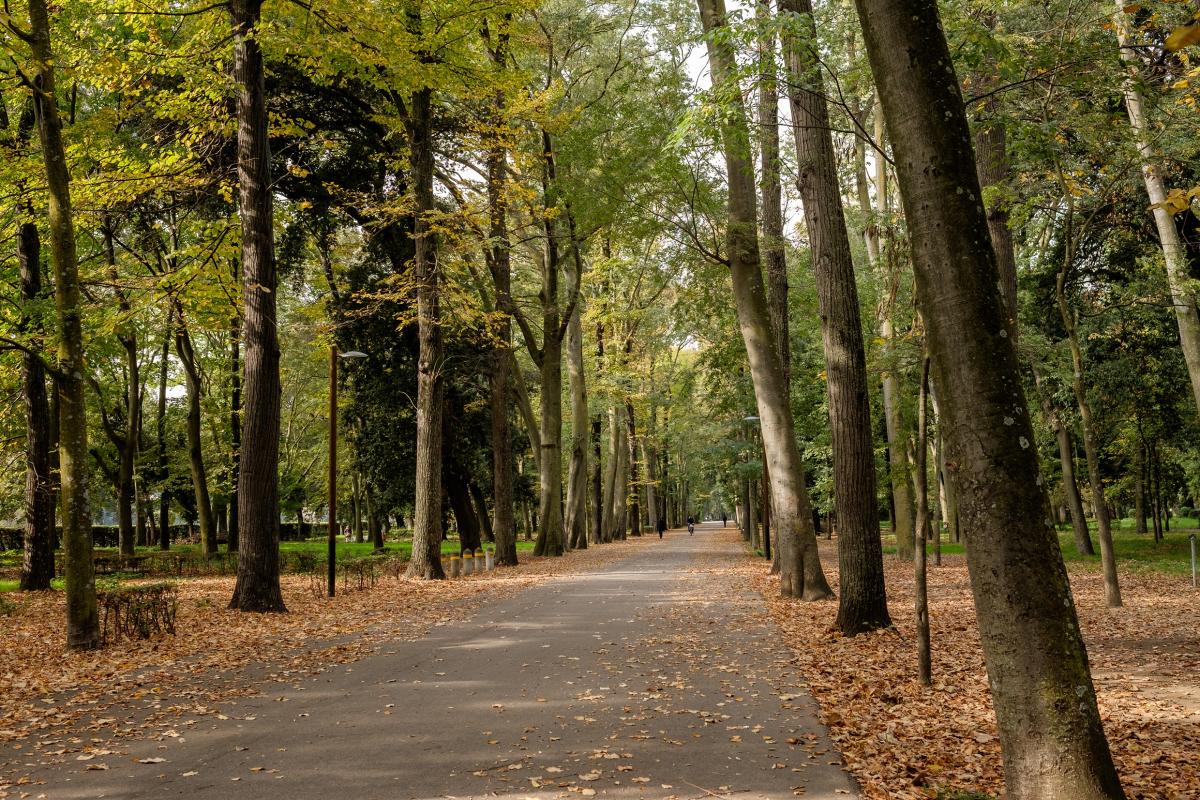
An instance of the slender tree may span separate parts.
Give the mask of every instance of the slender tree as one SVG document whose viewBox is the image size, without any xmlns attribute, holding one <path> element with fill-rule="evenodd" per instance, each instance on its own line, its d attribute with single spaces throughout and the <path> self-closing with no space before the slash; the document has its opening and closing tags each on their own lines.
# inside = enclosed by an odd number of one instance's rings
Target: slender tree
<svg viewBox="0 0 1200 800">
<path fill-rule="evenodd" d="M 870 60 L 884 109 L 911 238 L 918 301 L 926 326 L 934 384 L 944 408 L 948 456 L 961 486 L 959 503 L 972 587 L 1000 736 L 1008 796 L 1014 800 L 1124 798 L 1100 720 L 1085 650 L 1038 463 L 1013 340 L 1013 328 L 997 286 L 1000 276 L 989 234 L 961 92 L 934 0 L 855 0 Z"/>
</svg>

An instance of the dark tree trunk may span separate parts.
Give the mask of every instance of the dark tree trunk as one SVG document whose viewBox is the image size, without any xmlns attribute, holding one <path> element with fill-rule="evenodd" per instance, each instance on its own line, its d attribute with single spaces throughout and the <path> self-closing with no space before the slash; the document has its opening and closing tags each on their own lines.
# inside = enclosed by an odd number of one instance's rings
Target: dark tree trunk
<svg viewBox="0 0 1200 800">
<path fill-rule="evenodd" d="M 916 482 L 917 504 L 914 549 L 914 565 L 915 587 L 914 598 L 917 629 L 918 681 L 924 686 L 931 686 L 931 654 L 930 631 L 927 591 L 927 558 L 926 543 L 929 526 L 929 503 L 927 481 L 928 428 L 927 420 L 929 359 L 927 355 L 922 359 L 922 368 L 918 399 L 918 428 L 916 454 Z"/>
<path fill-rule="evenodd" d="M 63 537 L 66 592 L 66 641 L 68 649 L 94 649 L 100 645 L 99 621 L 95 585 L 90 510 L 87 490 L 89 478 L 84 346 L 80 316 L 81 296 L 69 174 L 58 109 L 50 21 L 46 0 L 30 0 L 28 7 L 30 20 L 29 37 L 36 71 L 32 91 L 48 192 L 48 223 L 54 271 L 58 331 L 59 489 Z"/>
<path fill-rule="evenodd" d="M 26 421 L 26 479 L 24 501 L 24 548 L 20 584 L 20 590 L 45 590 L 50 588 L 55 568 L 53 552 L 54 519 L 53 494 L 50 471 L 50 409 L 47 395 L 45 367 L 40 357 L 26 352 L 22 359 L 22 382 Z M 19 226 L 17 242 L 22 304 L 29 305 L 42 299 L 43 291 L 40 258 L 40 242 L 37 224 L 24 220 Z M 40 333 L 30 316 L 23 312 L 21 324 L 23 331 L 30 334 Z"/>
<path fill-rule="evenodd" d="M 156 448 L 158 461 L 156 475 L 161 487 L 158 514 L 159 519 L 158 528 L 160 550 L 167 551 L 170 547 L 169 509 L 170 505 L 170 494 L 167 488 L 167 480 L 169 476 L 168 457 L 166 441 L 167 382 L 168 376 L 170 344 L 172 337 L 173 315 L 167 320 L 168 331 L 164 339 L 161 355 L 156 420 Z"/>
<path fill-rule="evenodd" d="M 771 11 L 771 0 L 757 0 L 756 11 L 767 33 L 759 37 L 759 90 L 758 119 L 761 141 L 760 149 L 762 209 L 762 253 L 767 275 L 768 311 L 783 372 L 785 391 L 790 395 L 791 366 L 788 303 L 788 281 L 784 240 L 780 167 L 780 147 L 778 113 L 778 73 L 776 36 L 769 22 Z"/>
<path fill-rule="evenodd" d="M 241 344 L 240 330 L 241 322 L 240 314 L 235 314 L 229 331 L 230 349 L 230 410 L 229 417 L 231 448 L 230 498 L 228 524 L 228 540 L 227 549 L 231 552 L 239 550 L 239 516 L 238 512 L 241 456 L 241 405 L 242 383 Z M 234 280 L 239 283 L 239 264 L 235 261 L 231 262 Z"/>
<path fill-rule="evenodd" d="M 749 360 L 772 483 L 773 518 L 779 531 L 781 594 L 812 600 L 832 598 L 833 594 L 821 568 L 811 517 L 811 508 L 784 379 L 766 305 L 756 233 L 756 198 L 753 167 L 745 148 L 749 139 L 745 112 L 738 94 L 722 120 L 722 135 L 729 185 L 727 247 L 739 324 Z M 724 0 L 698 0 L 714 84 L 725 87 L 736 81 L 736 61 L 730 39 L 713 33 L 726 26 Z"/>
<path fill-rule="evenodd" d="M 795 15 L 805 34 L 803 43 L 785 35 L 785 54 L 797 156 L 799 185 L 811 247 L 823 334 L 832 443 L 836 513 L 838 518 L 840 583 L 838 627 L 845 636 L 889 626 L 875 483 L 875 465 L 867 375 L 855 275 L 842 204 L 819 57 L 815 51 L 816 29 L 810 0 L 779 0 L 780 13 Z"/>
<path fill-rule="evenodd" d="M 440 580 L 445 577 L 440 556 L 442 536 L 442 460 L 444 403 L 443 348 L 440 326 L 439 271 L 435 250 L 435 242 L 429 215 L 434 209 L 433 189 L 434 167 L 431 111 L 432 92 L 428 88 L 413 93 L 410 109 L 409 131 L 413 188 L 415 198 L 414 221 L 415 256 L 414 266 L 417 289 L 419 344 L 417 414 L 415 515 L 412 556 L 407 572 L 409 577 Z"/>
<path fill-rule="evenodd" d="M 277 279 L 273 237 L 273 202 L 270 180 L 270 154 L 266 105 L 264 60 L 256 29 L 260 19 L 262 0 L 230 0 L 229 8 L 234 37 L 233 77 L 237 90 L 236 113 L 240 216 L 242 232 L 244 379 L 245 412 L 243 423 L 240 480 L 255 490 L 238 493 L 239 549 L 237 580 L 229 607 L 252 612 L 286 612 L 280 585 L 278 475 L 280 426 L 280 383 L 276 304 Z"/>
<path fill-rule="evenodd" d="M 1123 798 L 1102 726 L 1062 556 L 1051 520 L 1049 497 L 1039 473 L 1034 436 L 1022 387 L 1011 322 L 996 287 L 1000 277 L 987 226 L 961 94 L 934 0 L 915 0 L 899 8 L 888 0 L 855 0 L 884 108 L 911 237 L 918 303 L 924 318 L 935 386 L 944 410 L 948 456 L 960 488 L 959 508 L 979 626 L 1000 736 L 1008 797 L 1014 800 Z"/>
<path fill-rule="evenodd" d="M 1135 482 L 1134 486 L 1135 512 L 1135 533 L 1142 534 L 1148 533 L 1146 517 L 1146 486 L 1147 482 L 1146 475 L 1147 469 L 1146 465 L 1145 446 L 1144 441 L 1139 441 L 1135 453 Z"/>
<path fill-rule="evenodd" d="M 477 483 L 470 481 L 469 489 L 478 520 L 479 520 L 483 539 L 491 543 L 496 543 L 494 530 L 486 500 L 481 489 Z"/>
<path fill-rule="evenodd" d="M 601 414 L 597 413 L 591 417 L 591 441 L 592 453 L 591 474 L 591 525 L 589 531 L 589 538 L 592 544 L 600 544 L 604 538 L 604 498 L 602 451 L 603 447 L 602 442 L 603 423 Z M 601 320 L 596 327 L 596 360 L 597 368 L 602 368 L 604 360 L 604 325 Z"/>
<path fill-rule="evenodd" d="M 481 530 L 479 520 L 475 512 L 467 485 L 467 481 L 461 475 L 447 476 L 446 487 L 446 495 L 453 513 L 458 531 L 461 549 L 465 551 L 474 551 L 482 548 Z"/>
</svg>

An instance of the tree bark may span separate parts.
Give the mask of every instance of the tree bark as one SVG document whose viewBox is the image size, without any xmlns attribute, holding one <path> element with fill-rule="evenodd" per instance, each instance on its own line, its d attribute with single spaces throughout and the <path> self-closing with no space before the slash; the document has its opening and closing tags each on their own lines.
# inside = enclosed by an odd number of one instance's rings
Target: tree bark
<svg viewBox="0 0 1200 800">
<path fill-rule="evenodd" d="M 1146 465 L 1145 446 L 1144 442 L 1139 441 L 1135 451 L 1135 487 L 1134 491 L 1135 505 L 1135 533 L 1144 534 L 1148 532 L 1146 517 L 1146 490 L 1147 482 L 1146 477 L 1147 469 Z"/>
<path fill-rule="evenodd" d="M 918 679 L 922 686 L 931 686 L 931 662 L 930 631 L 927 594 L 926 535 L 929 526 L 927 478 L 928 428 L 927 420 L 929 360 L 927 355 L 922 361 L 922 371 L 918 397 L 918 427 L 916 457 L 917 508 L 915 531 L 914 556 L 915 589 L 914 597 L 917 632 Z"/>
<path fill-rule="evenodd" d="M 602 440 L 603 424 L 601 415 L 597 413 L 591 418 L 591 440 L 592 452 L 591 477 L 591 527 L 588 534 L 591 543 L 598 544 L 604 541 L 605 504 L 604 477 L 602 462 Z M 597 369 L 602 368 L 604 360 L 604 326 L 602 321 L 596 325 L 596 357 Z"/>
<path fill-rule="evenodd" d="M 631 499 L 628 505 L 631 536 L 642 536 L 641 521 L 641 478 L 639 472 L 638 460 L 639 440 L 637 435 L 633 404 L 631 398 L 625 397 L 625 419 L 627 432 L 626 441 L 628 452 L 627 461 L 629 468 L 628 494 Z"/>
<path fill-rule="evenodd" d="M 413 189 L 415 198 L 414 219 L 415 256 L 414 267 L 417 289 L 419 350 L 417 408 L 416 481 L 412 554 L 407 571 L 408 578 L 445 579 L 441 562 L 442 520 L 442 463 L 444 398 L 443 345 L 440 327 L 439 268 L 435 251 L 434 234 L 429 216 L 433 209 L 434 154 L 431 113 L 432 91 L 426 88 L 413 93 L 410 109 L 409 132 Z"/>
<path fill-rule="evenodd" d="M 228 525 L 228 551 L 233 552 L 239 550 L 239 516 L 238 512 L 241 456 L 241 406 L 242 384 L 240 327 L 241 323 L 241 313 L 234 313 L 229 331 L 230 349 L 230 407 L 229 420 L 231 443 L 230 499 Z M 231 262 L 234 282 L 239 283 L 239 264 L 235 260 Z"/>
<path fill-rule="evenodd" d="M 1161 159 L 1154 149 L 1141 93 L 1138 87 L 1140 50 L 1131 43 L 1133 36 L 1122 0 L 1117 0 L 1113 19 L 1121 57 L 1128 66 L 1128 74 L 1123 89 L 1126 109 L 1141 161 L 1141 171 L 1163 254 L 1169 286 L 1183 353 L 1196 405 L 1200 410 L 1200 313 L 1197 308 L 1197 296 L 1189 271 L 1185 249 L 1171 212 L 1166 205 L 1167 193 L 1158 163 Z"/>
<path fill-rule="evenodd" d="M 482 549 L 482 541 L 480 524 L 475 512 L 465 476 L 457 475 L 446 481 L 446 495 L 456 522 L 462 551 Z"/>
<path fill-rule="evenodd" d="M 889 626 L 876 493 L 875 464 L 865 354 L 852 254 L 844 216 L 819 58 L 815 51 L 816 29 L 810 0 L 779 0 L 780 13 L 794 15 L 806 34 L 804 43 L 785 34 L 784 48 L 795 137 L 799 185 L 812 252 L 824 344 L 834 471 L 835 506 L 838 519 L 840 584 L 837 625 L 845 637 Z"/>
<path fill-rule="evenodd" d="M 961 94 L 934 0 L 855 0 L 890 132 L 911 240 L 919 306 L 925 319 L 934 383 L 945 412 L 947 463 L 958 479 L 960 513 L 975 604 L 1000 737 L 1008 797 L 1014 800 L 1123 798 L 1098 711 L 1086 654 L 1050 512 L 1049 497 L 1039 473 L 1034 436 L 1022 388 L 1011 322 L 996 287 L 1000 276 L 988 231 Z"/>
<path fill-rule="evenodd" d="M 565 528 L 569 548 L 587 548 L 587 524 L 588 444 L 590 426 L 584 364 L 582 326 L 581 322 L 582 302 L 577 302 L 568 324 L 566 340 L 566 354 L 571 417 L 570 457 L 568 471 Z M 578 286 L 583 272 L 583 265 L 577 242 L 572 241 L 573 265 L 569 278 L 574 286 Z"/>
<path fill-rule="evenodd" d="M 766 267 L 768 312 L 782 369 L 785 391 L 790 398 L 791 365 L 788 302 L 788 281 L 783 223 L 778 110 L 778 70 L 776 37 L 770 24 L 771 0 L 757 0 L 756 13 L 762 28 L 770 33 L 760 34 L 758 41 L 759 73 L 758 121 L 760 141 L 762 255 Z"/>
<path fill-rule="evenodd" d="M 468 487 L 473 503 L 476 514 L 480 524 L 482 538 L 489 543 L 495 543 L 495 533 L 485 496 L 477 483 L 471 480 Z"/>
<path fill-rule="evenodd" d="M 49 590 L 55 571 L 53 549 L 54 521 L 53 491 L 50 472 L 50 409 L 47 395 L 45 365 L 39 356 L 27 352 L 23 354 L 21 372 L 26 424 L 26 478 L 24 500 L 24 537 L 20 590 Z M 26 308 L 42 299 L 43 291 L 40 257 L 40 239 L 37 224 L 24 218 L 19 225 L 17 237 L 17 251 L 20 273 L 22 306 Z M 40 338 L 41 328 L 23 308 L 21 322 L 22 331 Z"/>
<path fill-rule="evenodd" d="M 64 568 L 66 588 L 66 641 L 68 649 L 94 649 L 100 645 L 88 487 L 89 475 L 84 350 L 80 316 L 80 286 L 69 174 L 57 101 L 50 20 L 46 0 L 30 0 L 28 4 L 30 23 L 30 42 L 36 71 L 32 91 L 48 191 L 48 223 L 54 268 L 58 330 L 59 466 L 59 490 L 64 550 Z"/>
<path fill-rule="evenodd" d="M 772 483 L 773 517 L 779 531 L 781 563 L 781 594 L 810 600 L 827 599 L 833 596 L 820 564 L 804 477 L 804 469 L 796 439 L 783 373 L 766 306 L 756 232 L 757 216 L 753 168 L 747 153 L 748 135 L 746 117 L 736 85 L 736 62 L 731 41 L 719 31 L 727 25 L 724 0 L 698 0 L 714 86 L 729 93 L 730 112 L 722 116 L 721 130 L 729 185 L 727 248 L 738 320 L 750 365 Z"/>
<path fill-rule="evenodd" d="M 202 554 L 211 557 L 218 553 L 218 544 L 202 446 L 201 383 L 199 368 L 189 332 L 181 310 L 176 308 L 176 350 L 184 369 L 188 403 L 187 427 L 188 459 L 200 531 L 200 546 Z"/>
<path fill-rule="evenodd" d="M 243 419 L 240 480 L 255 491 L 238 492 L 239 550 L 237 579 L 229 607 L 252 612 L 286 612 L 280 585 L 278 472 L 280 427 L 280 382 L 276 303 L 277 280 L 273 236 L 273 207 L 263 54 L 256 30 L 260 21 L 262 0 L 230 0 L 228 7 L 234 36 L 233 76 L 237 91 L 236 108 L 240 222 L 242 231 L 244 378 L 243 390 L 246 412 Z"/>
<path fill-rule="evenodd" d="M 167 488 L 169 473 L 169 463 L 167 449 L 166 436 L 167 384 L 168 377 L 170 345 L 173 334 L 173 313 L 170 313 L 167 322 L 167 332 L 164 338 L 161 354 L 156 419 L 156 436 L 157 466 L 156 475 L 160 485 L 160 494 L 158 514 L 159 518 L 159 549 L 166 552 L 170 547 L 170 528 L 169 524 L 170 494 Z"/>
</svg>

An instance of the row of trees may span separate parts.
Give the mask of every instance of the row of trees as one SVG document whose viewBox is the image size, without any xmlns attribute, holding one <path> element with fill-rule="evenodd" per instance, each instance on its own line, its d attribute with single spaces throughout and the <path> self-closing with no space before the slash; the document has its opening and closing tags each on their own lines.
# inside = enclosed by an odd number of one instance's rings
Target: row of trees
<svg viewBox="0 0 1200 800">
<path fill-rule="evenodd" d="M 537 533 L 536 553 L 552 556 L 676 521 L 705 503 L 753 518 L 761 471 L 781 593 L 810 601 L 833 597 L 816 549 L 821 516 L 838 529 L 838 628 L 848 636 L 888 625 L 880 518 L 889 517 L 901 559 L 923 550 L 926 495 L 922 375 L 930 366 L 933 494 L 947 528 L 966 543 L 1013 797 L 1119 797 L 1052 522 L 1069 517 L 1081 552 L 1093 548 L 1085 508 L 1091 507 L 1111 605 L 1121 604 L 1110 518 L 1126 509 L 1160 535 L 1172 506 L 1194 498 L 1196 401 L 1200 396 L 1200 332 L 1195 301 L 1194 67 L 1165 41 L 1188 16 L 1173 6 L 955 3 L 858 1 L 857 10 L 785 0 L 733 14 L 718 0 L 581 4 L 577 0 L 371 3 L 235 0 L 223 4 L 68 1 L 54 10 L 31 0 L 3 18 L 13 65 L 3 89 L 11 298 L 4 330 L 6 385 L 24 398 L 25 415 L 8 417 L 11 485 L 24 484 L 25 588 L 46 588 L 54 572 L 55 508 L 61 526 L 71 648 L 97 645 L 89 491 L 116 506 L 122 551 L 152 540 L 169 547 L 171 509 L 196 523 L 201 550 L 215 553 L 221 536 L 240 553 L 233 608 L 280 612 L 280 514 L 318 511 L 326 431 L 322 420 L 327 346 L 369 353 L 341 370 L 350 516 L 378 542 L 392 516 L 412 526 L 412 577 L 442 578 L 440 551 L 450 513 L 465 547 L 492 537 L 501 564 L 515 564 L 517 528 Z"/>
</svg>

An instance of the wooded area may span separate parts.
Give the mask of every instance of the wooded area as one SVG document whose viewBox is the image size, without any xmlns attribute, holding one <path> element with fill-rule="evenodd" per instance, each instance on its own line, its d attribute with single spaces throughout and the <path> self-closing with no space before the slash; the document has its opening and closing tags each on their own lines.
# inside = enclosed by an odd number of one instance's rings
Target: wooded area
<svg viewBox="0 0 1200 800">
<path fill-rule="evenodd" d="M 0 319 L 0 383 L 9 399 L 0 421 L 1 591 L 62 591 L 64 645 L 80 652 L 104 646 L 104 593 L 165 577 L 232 574 L 230 610 L 287 613 L 281 575 L 328 572 L 328 595 L 351 573 L 447 579 L 450 554 L 489 548 L 502 568 L 727 515 L 771 566 L 781 597 L 814 603 L 844 638 L 892 628 L 887 569 L 908 569 L 918 637 L 912 679 L 929 686 L 938 637 L 928 609 L 944 557 L 965 556 L 1010 798 L 1122 798 L 1064 560 L 1098 558 L 1106 607 L 1121 609 L 1130 562 L 1180 576 L 1200 497 L 1200 113 L 1200 15 L 1193 4 L 874 0 L 839 3 L 703 0 L 399 0 L 178 0 L 14 0 L 1 17 L 9 65 L 0 68 L 1 221 L 7 305 Z"/>
</svg>

